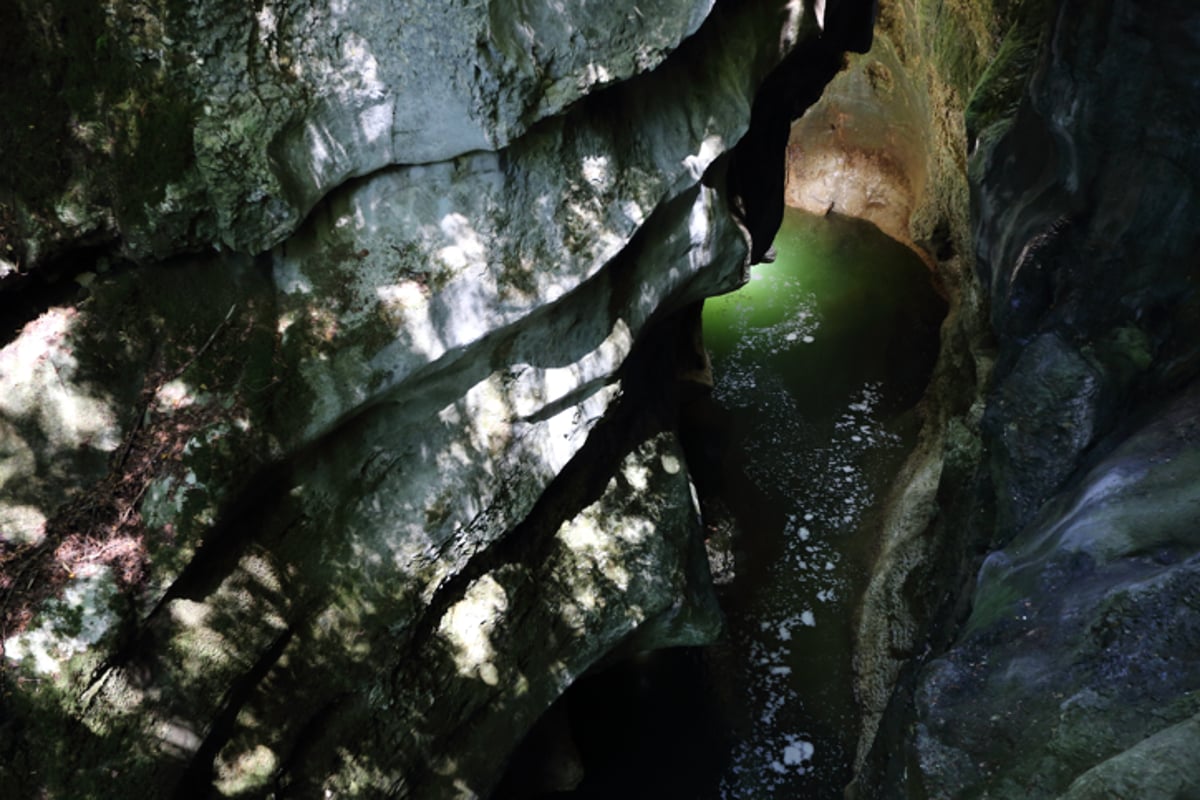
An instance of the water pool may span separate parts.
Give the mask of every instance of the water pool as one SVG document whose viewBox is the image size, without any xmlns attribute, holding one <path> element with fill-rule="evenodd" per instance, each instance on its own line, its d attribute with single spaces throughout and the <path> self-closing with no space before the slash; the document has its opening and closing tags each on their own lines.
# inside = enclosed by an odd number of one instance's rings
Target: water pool
<svg viewBox="0 0 1200 800">
<path fill-rule="evenodd" d="M 654 652 L 578 681 L 562 700 L 586 775 L 576 790 L 548 795 L 558 798 L 659 798 L 704 799 L 840 798 L 849 778 L 858 722 L 851 686 L 851 640 L 855 611 L 876 536 L 871 513 L 914 440 L 918 423 L 915 408 L 932 369 L 945 305 L 932 288 L 927 267 L 914 253 L 863 221 L 788 210 L 775 243 L 777 260 L 753 267 L 751 282 L 736 292 L 706 301 L 703 316 L 705 343 L 713 362 L 715 389 L 683 409 L 683 437 L 700 494 L 727 625 L 722 639 L 714 646 Z"/>
<path fill-rule="evenodd" d="M 861 220 L 788 211 L 776 241 L 777 261 L 752 268 L 752 280 L 739 291 L 706 301 L 703 320 L 716 383 L 711 400 L 715 408 L 691 437 L 700 437 L 705 464 L 698 468 L 708 524 L 722 547 L 733 549 L 734 572 L 721 593 L 729 630 L 708 656 L 736 688 L 725 693 L 732 744 L 714 796 L 725 798 L 784 797 L 839 797 L 848 780 L 858 728 L 849 667 L 854 616 L 877 535 L 873 511 L 915 439 L 919 423 L 915 408 L 933 367 L 945 304 L 932 287 L 927 267 L 914 253 Z"/>
</svg>

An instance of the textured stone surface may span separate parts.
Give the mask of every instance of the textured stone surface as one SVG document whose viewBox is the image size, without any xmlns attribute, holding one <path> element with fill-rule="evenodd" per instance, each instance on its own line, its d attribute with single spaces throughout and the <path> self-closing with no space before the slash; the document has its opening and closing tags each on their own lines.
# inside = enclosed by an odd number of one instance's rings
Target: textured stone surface
<svg viewBox="0 0 1200 800">
<path fill-rule="evenodd" d="M 486 3 L 111 4 L 55 25 L 60 7 L 18 3 L 5 20 L 38 34 L 4 61 L 42 52 L 30 83 L 6 83 L 4 99 L 29 117 L 6 144 L 53 167 L 41 182 L 4 184 L 0 222 L 7 268 L 37 268 L 3 287 L 31 298 L 27 309 L 6 311 L 0 434 L 5 716 L 0 721 L 0 776 L 16 795 L 105 796 L 115 775 L 128 795 L 483 796 L 498 778 L 510 748 L 570 681 L 611 652 L 704 642 L 719 626 L 688 477 L 672 432 L 679 311 L 744 281 L 751 252 L 769 232 L 730 186 L 755 184 L 764 153 L 740 160 L 730 153 L 748 133 L 758 89 L 782 61 L 790 71 L 821 83 L 844 42 L 862 42 L 867 3 L 831 3 L 820 20 L 802 4 L 639 3 L 634 5 Z M 112 68 L 89 82 L 62 64 L 85 45 Z M 54 163 L 23 130 L 64 129 L 63 158 Z M 72 96 L 39 110 L 21 100 L 60 80 Z M 66 276 L 42 286 L 37 270 Z"/>
<path fill-rule="evenodd" d="M 980 150 L 977 238 L 980 272 L 990 294 L 992 322 L 1001 339 L 993 416 L 994 470 L 1002 482 L 1034 463 L 1028 488 L 1016 487 L 1001 498 L 997 535 L 1001 541 L 1015 533 L 1076 467 L 1084 451 L 1125 413 L 1159 394 L 1173 392 L 1196 372 L 1197 349 L 1192 336 L 1197 318 L 1191 271 L 1184 266 L 1197 239 L 1176 222 L 1191 215 L 1198 196 L 1178 180 L 1200 168 L 1200 150 L 1185 133 L 1195 122 L 1194 108 L 1177 100 L 1192 91 L 1185 74 L 1195 63 L 1194 41 L 1173 26 L 1147 16 L 1137 3 L 1106 4 L 1106 22 L 1067 3 L 1060 12 L 1023 103 L 1001 136 Z M 1158 120 L 1151 135 L 1123 108 L 1143 107 Z M 1132 68 L 1151 49 L 1159 53 L 1152 63 Z M 1011 431 L 1033 432 L 1024 445 Z M 1082 64 L 1089 64 L 1089 79 L 1076 77 Z"/>
<path fill-rule="evenodd" d="M 1168 767 L 1189 743 L 1196 709 L 1194 426 L 1196 360 L 1193 217 L 1198 152 L 1194 137 L 1195 11 L 1182 2 L 1159 6 L 1119 0 L 1097 4 L 1065 1 L 994 5 L 1002 26 L 993 32 L 996 59 L 987 66 L 970 53 L 973 25 L 934 30 L 927 25 L 940 15 L 963 13 L 968 4 L 884 3 L 881 18 L 900 55 L 924 52 L 953 92 L 931 92 L 934 108 L 965 109 L 972 205 L 970 242 L 978 275 L 940 271 L 964 315 L 947 319 L 923 444 L 902 475 L 864 611 L 858 664 L 860 697 L 882 722 L 854 787 L 860 797 L 1187 796 L 1193 771 Z M 925 240 L 952 253 L 964 243 L 951 211 L 945 233 Z M 918 210 L 911 224 L 937 233 L 936 216 Z M 987 315 L 972 319 L 972 302 Z"/>
<path fill-rule="evenodd" d="M 1200 775 L 1195 757 L 1196 748 L 1200 743 L 1200 719 L 1195 716 L 1157 733 L 1118 755 L 1096 766 L 1074 781 L 1063 796 L 1067 800 L 1083 800 L 1087 798 L 1126 798 L 1145 797 L 1182 799 L 1200 794 Z"/>
<path fill-rule="evenodd" d="M 894 239 L 911 242 L 910 220 L 916 207 L 922 203 L 934 139 L 929 134 L 929 98 L 921 89 L 911 70 L 901 63 L 888 35 L 879 36 L 869 54 L 853 58 L 848 69 L 837 76 L 817 104 L 792 126 L 788 151 L 786 203 L 816 214 L 832 212 L 869 220 Z"/>
<path fill-rule="evenodd" d="M 1020 530 L 1070 473 L 1086 449 L 1093 443 L 1096 433 L 1111 424 L 1112 414 L 1103 405 L 1103 375 L 1101 370 L 1054 333 L 1044 333 L 1025 346 L 1008 379 L 995 392 L 984 421 L 993 437 L 992 470 L 999 502 L 998 523 L 1008 530 Z"/>
<path fill-rule="evenodd" d="M 601 6 L 575 1 L 549 9 L 537 4 L 497 1 L 442 4 L 424 2 L 324 3 L 323 1 L 256 5 L 220 1 L 187 5 L 111 0 L 81 12 L 68 0 L 51 5 L 17 2 L 5 12 L 8 26 L 26 39 L 12 55 L 14 73 L 29 76 L 6 87 L 4 102 L 22 125 L 9 131 L 9 147 L 21 157 L 52 136 L 65 151 L 40 179 L 36 194 L 19 171 L 5 177 L 5 241 L 15 248 L 3 257 L 35 265 L 41 256 L 78 238 L 118 236 L 125 251 L 141 257 L 209 243 L 258 252 L 280 241 L 300 222 L 321 196 L 347 179 L 393 164 L 431 163 L 474 151 L 504 148 L 539 120 L 550 117 L 597 88 L 649 71 L 699 27 L 712 8 L 712 0 L 650 0 L 637 6 Z M 57 82 L 68 81 L 68 91 L 46 109 L 25 109 Z M 83 53 L 96 53 L 100 70 L 81 75 L 71 63 Z M 106 186 L 110 170 L 139 169 L 127 182 Z M 15 71 L 24 50 L 40 68 L 30 73 Z"/>
<path fill-rule="evenodd" d="M 1187 796 L 1193 774 L 1168 767 L 1188 743 L 1196 710 L 1196 475 L 1195 394 L 1197 313 L 1191 263 L 1197 235 L 1185 220 L 1195 213 L 1200 150 L 1191 134 L 1197 123 L 1191 78 L 1196 68 L 1195 10 L 1183 2 L 1157 6 L 1119 0 L 1094 5 L 1065 0 L 1043 16 L 1043 27 L 1015 27 L 1009 69 L 1028 74 L 1018 101 L 1001 74 L 987 75 L 971 111 L 978 135 L 972 169 L 976 254 L 996 341 L 996 364 L 982 427 L 988 465 L 974 486 L 975 507 L 944 510 L 980 551 L 991 550 L 976 578 L 969 617 L 941 635 L 946 652 L 911 668 L 917 714 L 902 729 L 914 735 L 911 749 L 893 752 L 894 777 L 910 764 L 909 779 L 932 797 Z M 1149 769 L 1148 758 L 1162 758 L 1163 770 Z"/>
<path fill-rule="evenodd" d="M 915 747 L 931 796 L 1057 797 L 1071 787 L 1076 796 L 1093 796 L 1102 777 L 1112 796 L 1131 796 L 1136 786 L 1148 797 L 1182 796 L 1167 790 L 1174 780 L 1186 785 L 1187 770 L 1164 783 L 1142 765 L 1149 751 L 1178 749 L 1188 728 L 1159 733 L 1192 717 L 1198 706 L 1200 647 L 1200 572 L 1197 568 L 1200 459 L 1195 418 L 1198 394 L 1194 389 L 1154 415 L 1153 421 L 1132 433 L 1071 490 L 1047 506 L 1041 517 L 1007 548 L 990 554 L 978 577 L 971 616 L 951 652 L 925 667 L 917 698 L 919 717 Z"/>
</svg>

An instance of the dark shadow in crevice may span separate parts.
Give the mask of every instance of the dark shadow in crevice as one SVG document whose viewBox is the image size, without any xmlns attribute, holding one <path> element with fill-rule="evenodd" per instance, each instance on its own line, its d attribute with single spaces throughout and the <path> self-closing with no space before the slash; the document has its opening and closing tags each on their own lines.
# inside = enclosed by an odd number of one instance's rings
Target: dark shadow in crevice
<svg viewBox="0 0 1200 800">
<path fill-rule="evenodd" d="M 47 261 L 30 273 L 12 273 L 0 280 L 0 348 L 5 347 L 18 337 L 23 328 L 50 308 L 77 304 L 88 296 L 88 291 L 78 280 L 86 273 L 103 270 L 111 275 L 131 268 L 128 264 L 114 259 L 110 265 L 113 248 L 104 244 L 76 248 Z"/>
</svg>

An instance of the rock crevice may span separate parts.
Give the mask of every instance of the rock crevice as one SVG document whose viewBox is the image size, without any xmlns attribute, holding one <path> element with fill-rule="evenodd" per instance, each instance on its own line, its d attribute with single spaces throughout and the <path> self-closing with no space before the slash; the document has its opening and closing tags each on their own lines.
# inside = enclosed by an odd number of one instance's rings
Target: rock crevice
<svg viewBox="0 0 1200 800">
<path fill-rule="evenodd" d="M 755 251 L 770 240 L 774 198 L 746 200 L 771 152 L 749 157 L 764 125 L 751 108 L 798 76 L 814 97 L 843 47 L 863 45 L 870 3 L 793 4 L 788 15 L 766 3 L 655 2 L 619 7 L 569 2 L 566 15 L 519 3 L 194 4 L 114 2 L 75 22 L 61 42 L 40 21 L 70 11 L 67 1 L 10 8 L 14 30 L 32 30 L 47 69 L 5 86 L 2 101 L 62 138 L 64 159 L 38 183 L 0 180 L 0 236 L 6 273 L 35 271 L 55 253 L 80 286 L 31 319 L 1 351 L 0 502 L 5 664 L 0 776 L 19 795 L 103 797 L 115 769 L 126 793 L 149 796 L 486 796 L 511 748 L 571 681 L 612 652 L 708 641 L 719 627 L 685 461 L 669 422 L 680 311 L 742 282 Z M 80 83 L 67 104 L 35 112 L 28 102 L 81 46 L 103 49 L 119 68 Z M 17 133 L 17 155 L 32 158 L 39 140 Z M 111 177 L 153 157 L 125 183 Z M 103 257 L 71 248 L 103 241 Z M 171 121 L 136 113 L 150 103 Z M 45 591 L 25 592 L 31 574 Z"/>
</svg>

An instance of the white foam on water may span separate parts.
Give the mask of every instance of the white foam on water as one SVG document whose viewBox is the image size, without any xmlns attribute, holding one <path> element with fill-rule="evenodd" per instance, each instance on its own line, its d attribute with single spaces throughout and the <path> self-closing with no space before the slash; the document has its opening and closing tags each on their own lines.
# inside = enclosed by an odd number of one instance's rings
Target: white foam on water
<svg viewBox="0 0 1200 800">
<path fill-rule="evenodd" d="M 783 760 L 786 765 L 797 766 L 811 760 L 815 752 L 815 748 L 812 743 L 804 740 L 794 740 L 784 748 Z"/>
<path fill-rule="evenodd" d="M 796 777 L 821 769 L 818 749 L 802 727 L 805 668 L 795 669 L 817 640 L 816 603 L 831 621 L 849 613 L 839 605 L 851 593 L 842 552 L 844 538 L 855 533 L 863 515 L 875 500 L 863 462 L 899 444 L 899 438 L 887 432 L 875 414 L 881 397 L 878 385 L 863 385 L 832 418 L 832 436 L 806 420 L 785 376 L 774 371 L 772 359 L 815 343 L 822 324 L 815 296 L 806 295 L 798 280 L 770 275 L 771 296 L 754 302 L 800 304 L 785 320 L 758 328 L 751 323 L 753 308 L 748 298 L 726 306 L 735 340 L 729 353 L 714 357 L 715 400 L 748 422 L 744 443 L 749 459 L 745 475 L 772 498 L 791 498 L 778 556 L 767 566 L 741 625 L 730 625 L 731 646 L 744 661 L 745 673 L 737 675 L 754 723 L 735 745 L 720 787 L 721 798 L 793 797 Z M 768 277 L 755 271 L 754 281 Z"/>
</svg>

